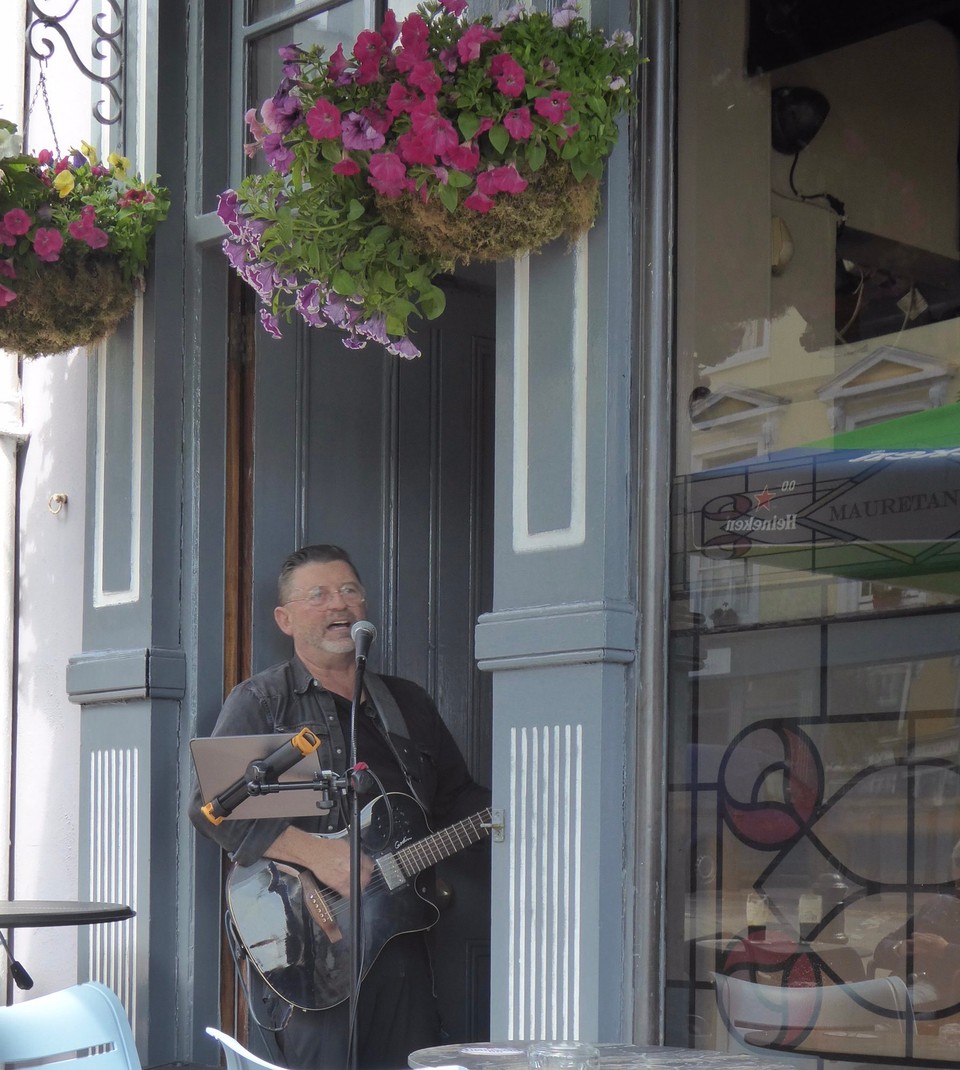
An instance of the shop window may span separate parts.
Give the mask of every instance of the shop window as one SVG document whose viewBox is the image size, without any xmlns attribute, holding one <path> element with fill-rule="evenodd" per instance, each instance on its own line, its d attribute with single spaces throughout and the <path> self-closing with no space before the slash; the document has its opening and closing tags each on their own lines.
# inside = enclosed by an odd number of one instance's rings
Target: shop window
<svg viewBox="0 0 960 1070">
<path fill-rule="evenodd" d="M 958 724 L 960 597 L 960 185 L 957 150 L 960 121 L 960 5 L 882 0 L 837 4 L 758 0 L 742 6 L 680 0 L 679 53 L 677 325 L 666 957 L 667 1042 L 845 1064 L 955 1065 L 960 1056 L 960 728 Z M 776 1006 L 779 1023 L 759 1014 Z M 716 984 L 716 974 L 747 984 Z"/>
</svg>

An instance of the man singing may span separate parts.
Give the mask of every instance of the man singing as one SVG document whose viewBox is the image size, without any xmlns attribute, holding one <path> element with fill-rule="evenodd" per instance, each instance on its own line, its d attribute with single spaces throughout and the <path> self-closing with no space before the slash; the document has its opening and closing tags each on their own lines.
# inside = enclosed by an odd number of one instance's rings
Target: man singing
<svg viewBox="0 0 960 1070">
<path fill-rule="evenodd" d="M 344 773 L 349 756 L 350 712 L 357 672 L 352 626 L 367 615 L 366 595 L 347 551 L 331 544 L 308 545 L 291 554 L 281 566 L 274 618 L 280 630 L 293 639 L 293 657 L 240 683 L 226 699 L 212 734 L 230 736 L 271 732 L 289 736 L 306 726 L 322 740 L 318 752 L 321 768 Z M 489 792 L 472 780 L 462 756 L 429 695 L 414 682 L 367 673 L 357 720 L 357 759 L 366 764 L 384 791 L 413 795 L 425 809 L 434 830 L 463 819 L 489 806 Z M 424 934 L 408 933 L 389 939 L 364 978 L 358 1002 L 357 1063 L 361 1070 L 404 1067 L 411 1051 L 439 1043 L 439 1021 Z M 314 817 L 231 820 L 214 826 L 200 810 L 204 801 L 195 787 L 189 814 L 196 828 L 229 852 L 233 861 L 246 866 L 266 857 L 310 870 L 321 883 L 346 898 L 350 890 L 349 838 L 325 838 L 316 834 L 340 831 L 346 823 L 338 807 Z M 349 1035 L 348 1000 L 326 1010 L 306 1011 L 291 1007 L 267 990 L 263 1000 L 283 1060 L 292 1068 L 344 1067 Z M 361 861 L 361 885 L 367 886 L 373 866 L 366 854 Z M 255 1017 L 265 1017 L 256 999 Z M 361 806 L 374 797 L 373 793 L 359 799 Z"/>
</svg>

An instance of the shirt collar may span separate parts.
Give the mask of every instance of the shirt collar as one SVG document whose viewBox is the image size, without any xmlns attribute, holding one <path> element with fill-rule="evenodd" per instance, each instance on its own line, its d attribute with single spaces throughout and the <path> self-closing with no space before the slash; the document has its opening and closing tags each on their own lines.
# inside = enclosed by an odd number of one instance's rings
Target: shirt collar
<svg viewBox="0 0 960 1070">
<path fill-rule="evenodd" d="M 313 676 L 298 656 L 294 655 L 291 661 L 294 683 L 294 689 L 297 694 L 304 695 L 315 683 L 318 688 L 322 689 L 322 685 Z"/>
</svg>

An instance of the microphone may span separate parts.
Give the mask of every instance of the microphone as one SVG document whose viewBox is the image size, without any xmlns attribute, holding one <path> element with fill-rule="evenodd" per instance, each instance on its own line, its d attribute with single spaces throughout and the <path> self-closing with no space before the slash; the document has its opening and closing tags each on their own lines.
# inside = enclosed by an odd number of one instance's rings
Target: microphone
<svg viewBox="0 0 960 1070">
<path fill-rule="evenodd" d="M 309 728 L 304 728 L 266 757 L 252 761 L 248 766 L 243 776 L 201 809 L 211 824 L 218 825 L 249 796 L 262 794 L 266 789 L 265 784 L 275 783 L 280 775 L 291 768 L 304 757 L 316 751 L 322 740 Z"/>
<path fill-rule="evenodd" d="M 365 662 L 370 647 L 377 637 L 377 630 L 373 624 L 365 620 L 359 620 L 352 625 L 351 632 L 351 637 L 355 643 L 357 663 Z"/>
</svg>

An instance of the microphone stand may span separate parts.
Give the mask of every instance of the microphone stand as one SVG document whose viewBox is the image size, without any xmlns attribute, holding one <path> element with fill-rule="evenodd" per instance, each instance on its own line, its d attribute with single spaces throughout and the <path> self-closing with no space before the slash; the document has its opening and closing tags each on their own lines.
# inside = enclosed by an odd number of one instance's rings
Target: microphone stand
<svg viewBox="0 0 960 1070">
<path fill-rule="evenodd" d="M 363 681 L 367 657 L 358 651 L 356 659 L 356 675 L 350 715 L 349 769 L 353 772 L 347 779 L 347 789 L 349 796 L 350 902 L 350 951 L 351 981 L 349 1007 L 348 1053 L 347 1070 L 357 1070 L 357 1018 L 360 987 L 361 959 L 361 838 L 359 804 L 359 775 L 356 770 L 357 760 L 357 717 L 363 689 Z"/>
</svg>

